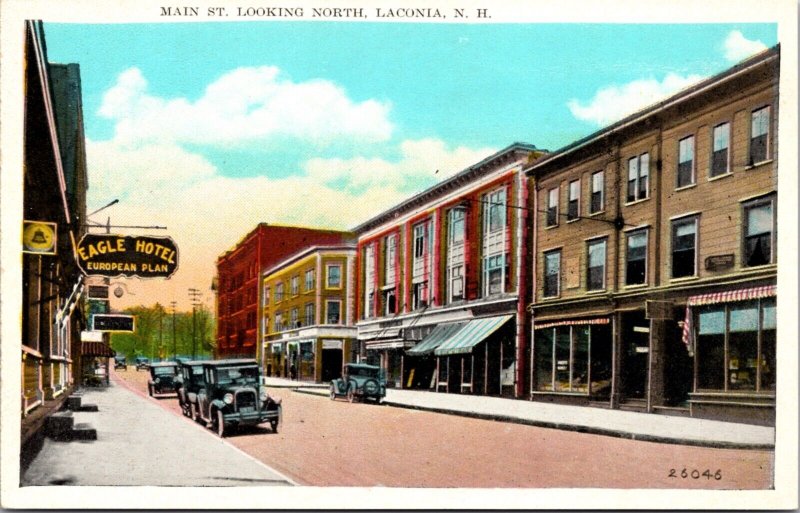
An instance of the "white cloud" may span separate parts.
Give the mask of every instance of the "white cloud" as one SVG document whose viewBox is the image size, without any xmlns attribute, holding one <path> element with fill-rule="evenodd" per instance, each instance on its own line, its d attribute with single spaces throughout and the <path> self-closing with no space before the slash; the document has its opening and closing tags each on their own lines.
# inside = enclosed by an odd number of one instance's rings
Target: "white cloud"
<svg viewBox="0 0 800 513">
<path fill-rule="evenodd" d="M 305 170 L 308 176 L 325 183 L 344 182 L 348 187 L 357 188 L 381 186 L 395 188 L 401 190 L 417 190 L 454 174 L 492 154 L 496 150 L 489 148 L 474 149 L 465 147 L 448 148 L 442 140 L 428 138 L 419 140 L 405 140 L 400 145 L 400 159 L 393 161 L 381 158 L 368 159 L 361 157 L 346 159 L 332 159 L 314 158 L 306 163 Z"/>
<path fill-rule="evenodd" d="M 644 79 L 636 80 L 620 86 L 614 85 L 601 88 L 589 102 L 585 104 L 576 99 L 569 100 L 568 106 L 573 115 L 578 119 L 591 122 L 600 126 L 605 125 L 622 118 L 671 95 L 705 78 L 698 75 L 683 76 L 670 72 L 661 82 L 655 79 Z"/>
<path fill-rule="evenodd" d="M 758 40 L 749 40 L 738 30 L 733 30 L 728 35 L 724 42 L 725 57 L 728 61 L 737 62 L 762 51 L 766 50 L 767 46 L 762 42 Z"/>
<path fill-rule="evenodd" d="M 167 232 L 153 231 L 154 235 L 168 234 L 174 238 L 180 249 L 179 270 L 170 280 L 129 280 L 129 289 L 133 294 L 114 301 L 115 309 L 141 303 L 179 301 L 179 308 L 185 308 L 188 301 L 186 291 L 190 286 L 206 291 L 215 272 L 216 258 L 232 246 L 259 222 L 343 229 L 350 228 L 409 197 L 408 189 L 425 187 L 491 154 L 493 149 L 475 150 L 463 147 L 448 149 L 443 142 L 432 139 L 402 142 L 399 160 L 392 162 L 380 159 L 314 160 L 306 163 L 303 169 L 282 178 L 260 176 L 237 178 L 222 176 L 216 167 L 202 156 L 170 143 L 129 145 L 116 141 L 87 141 L 87 155 L 90 171 L 89 206 L 102 205 L 114 198 L 120 198 L 121 202 L 94 218 L 102 223 L 109 214 L 112 224 L 168 226 Z M 120 233 L 151 233 L 144 230 L 124 230 Z"/>
<path fill-rule="evenodd" d="M 147 81 L 138 68 L 131 68 L 123 72 L 104 96 L 98 114 L 115 122 L 115 138 L 121 142 L 165 141 L 223 146 L 252 143 L 263 143 L 275 137 L 289 137 L 320 145 L 343 139 L 364 142 L 386 141 L 391 135 L 393 126 L 389 118 L 390 104 L 372 99 L 361 102 L 352 101 L 343 88 L 327 80 L 314 80 L 298 83 L 285 78 L 277 67 L 270 66 L 239 68 L 228 72 L 206 87 L 202 97 L 193 102 L 186 98 L 167 99 L 149 94 Z"/>
</svg>

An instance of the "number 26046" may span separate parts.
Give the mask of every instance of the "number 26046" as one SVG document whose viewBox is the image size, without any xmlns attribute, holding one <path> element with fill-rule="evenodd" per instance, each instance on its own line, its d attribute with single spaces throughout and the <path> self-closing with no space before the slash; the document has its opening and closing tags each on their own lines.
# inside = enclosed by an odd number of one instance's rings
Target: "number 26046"
<svg viewBox="0 0 800 513">
<path fill-rule="evenodd" d="M 700 470 L 696 469 L 691 470 L 684 468 L 680 470 L 672 468 L 670 469 L 668 477 L 673 478 L 679 478 L 686 479 L 690 478 L 696 480 L 702 478 L 718 480 L 722 480 L 722 473 L 720 469 L 713 473 L 709 468 L 702 472 Z"/>
</svg>

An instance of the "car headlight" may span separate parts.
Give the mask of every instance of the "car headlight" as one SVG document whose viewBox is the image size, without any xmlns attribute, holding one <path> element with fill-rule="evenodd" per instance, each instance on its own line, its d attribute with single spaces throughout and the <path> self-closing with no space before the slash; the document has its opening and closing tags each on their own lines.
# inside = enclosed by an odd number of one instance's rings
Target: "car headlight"
<svg viewBox="0 0 800 513">
<path fill-rule="evenodd" d="M 266 388 L 261 388 L 260 391 L 259 397 L 262 402 L 267 400 L 268 396 L 268 394 Z"/>
<path fill-rule="evenodd" d="M 223 398 L 223 402 L 230 405 L 231 404 L 233 403 L 233 395 L 230 393 L 226 393 Z"/>
<path fill-rule="evenodd" d="M 160 378 L 155 378 L 154 383 L 159 384 L 160 382 Z"/>
</svg>

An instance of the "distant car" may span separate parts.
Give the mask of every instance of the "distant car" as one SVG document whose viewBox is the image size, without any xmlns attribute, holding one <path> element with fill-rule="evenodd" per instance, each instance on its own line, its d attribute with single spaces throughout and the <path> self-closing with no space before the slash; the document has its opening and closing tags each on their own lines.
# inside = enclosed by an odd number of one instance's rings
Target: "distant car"
<svg viewBox="0 0 800 513">
<path fill-rule="evenodd" d="M 197 393 L 206 386 L 205 382 L 203 368 L 203 363 L 211 363 L 208 361 L 197 361 L 185 360 L 180 362 L 179 367 L 179 374 L 176 379 L 178 383 L 177 391 L 179 404 L 184 415 L 190 418 L 200 419 L 197 404 Z"/>
<path fill-rule="evenodd" d="M 148 385 L 148 392 L 151 397 L 158 395 L 177 393 L 177 384 L 176 379 L 178 372 L 178 366 L 173 362 L 161 362 L 149 364 L 150 378 Z"/>
<path fill-rule="evenodd" d="M 122 356 L 116 356 L 115 358 L 115 362 L 114 366 L 115 370 L 119 369 L 123 370 L 127 370 L 127 368 L 126 357 Z"/>
<path fill-rule="evenodd" d="M 149 365 L 150 365 L 150 361 L 148 358 L 144 357 L 136 357 L 135 360 L 135 367 L 137 371 L 142 370 L 147 370 Z"/>
<path fill-rule="evenodd" d="M 221 437 L 226 436 L 234 426 L 254 425 L 269 423 L 273 432 L 277 433 L 282 414 L 281 400 L 271 397 L 264 386 L 260 384 L 260 368 L 257 362 L 251 359 L 235 359 L 203 362 L 203 386 L 197 393 L 197 409 L 201 421 L 205 422 Z"/>
<path fill-rule="evenodd" d="M 372 399 L 380 403 L 386 394 L 386 383 L 385 372 L 381 367 L 362 363 L 350 363 L 344 365 L 343 376 L 332 381 L 330 387 L 330 398 L 334 401 L 337 397 L 344 396 L 351 402 L 354 402 L 358 398 L 363 400 Z"/>
</svg>

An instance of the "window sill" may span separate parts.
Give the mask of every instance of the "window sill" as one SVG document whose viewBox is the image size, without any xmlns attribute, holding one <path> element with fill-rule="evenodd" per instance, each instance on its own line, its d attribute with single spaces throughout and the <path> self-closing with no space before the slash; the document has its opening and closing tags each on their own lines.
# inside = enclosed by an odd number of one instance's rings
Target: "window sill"
<svg viewBox="0 0 800 513">
<path fill-rule="evenodd" d="M 548 225 L 543 229 L 547 230 L 554 229 L 558 227 L 560 225 L 556 224 L 554 225 Z"/>
<path fill-rule="evenodd" d="M 632 284 L 628 285 L 628 284 L 624 285 L 625 290 L 634 290 L 647 288 L 650 285 L 647 283 L 642 283 L 640 284 Z"/>
<path fill-rule="evenodd" d="M 598 216 L 606 213 L 604 209 L 596 212 L 591 212 L 589 215 L 589 217 Z"/>
<path fill-rule="evenodd" d="M 756 168 L 765 165 L 769 164 L 773 162 L 773 159 L 768 159 L 763 161 L 757 162 L 751 165 L 745 166 L 744 170 L 748 170 Z"/>
<path fill-rule="evenodd" d="M 580 220 L 580 217 L 573 219 L 569 219 L 565 222 L 568 224 L 576 222 Z"/>
<path fill-rule="evenodd" d="M 761 265 L 749 266 L 742 265 L 740 268 L 741 271 L 755 271 L 763 269 L 777 268 L 777 263 L 773 262 L 772 263 L 762 264 Z"/>
<path fill-rule="evenodd" d="M 711 176 L 709 171 L 709 176 L 708 180 L 709 182 L 718 180 L 733 176 L 733 172 L 729 170 L 725 173 L 713 176 Z"/>
<path fill-rule="evenodd" d="M 670 283 L 676 283 L 689 282 L 699 280 L 699 276 L 697 275 L 693 275 L 695 276 L 689 276 L 676 278 L 672 278 L 670 279 Z"/>
<path fill-rule="evenodd" d="M 647 197 L 638 199 L 634 201 L 624 203 L 624 206 L 630 206 L 642 203 L 651 199 L 650 198 L 649 196 Z"/>
<path fill-rule="evenodd" d="M 560 295 L 556 295 L 554 296 L 543 296 L 541 300 L 544 301 L 560 299 L 561 297 Z"/>
<path fill-rule="evenodd" d="M 690 189 L 696 187 L 696 182 L 691 184 L 682 186 L 675 189 L 676 192 Z"/>
<path fill-rule="evenodd" d="M 604 289 L 600 289 L 586 290 L 585 293 L 587 295 L 598 295 L 603 294 L 607 292 L 607 288 L 602 288 Z"/>
</svg>

